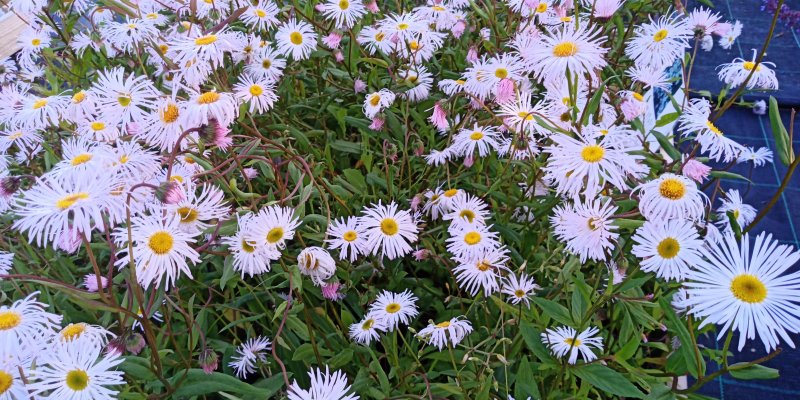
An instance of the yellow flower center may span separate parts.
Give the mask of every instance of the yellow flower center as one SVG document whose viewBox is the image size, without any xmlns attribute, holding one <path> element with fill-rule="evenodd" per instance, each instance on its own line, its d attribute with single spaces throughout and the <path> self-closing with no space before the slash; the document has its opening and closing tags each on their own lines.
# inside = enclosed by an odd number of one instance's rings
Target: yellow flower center
<svg viewBox="0 0 800 400">
<path fill-rule="evenodd" d="M 155 254 L 159 255 L 163 255 L 169 253 L 173 247 L 174 242 L 173 237 L 171 234 L 165 231 L 158 231 L 151 236 L 148 242 L 148 246 Z"/>
<path fill-rule="evenodd" d="M 132 99 L 130 96 L 121 94 L 122 95 L 119 95 L 117 99 L 119 104 L 123 107 L 127 107 L 131 103 Z"/>
<path fill-rule="evenodd" d="M 455 80 L 455 83 L 459 85 L 463 85 L 467 82 L 464 80 L 458 79 L 460 80 Z"/>
<path fill-rule="evenodd" d="M 543 13 L 547 11 L 548 7 L 547 3 L 541 2 L 537 5 L 536 10 L 536 12 L 539 13 Z"/>
<path fill-rule="evenodd" d="M 478 244 L 481 240 L 481 234 L 475 231 L 469 231 L 464 237 L 464 242 L 469 245 L 474 245 Z"/>
<path fill-rule="evenodd" d="M 392 236 L 398 233 L 399 229 L 397 222 L 391 218 L 386 218 L 381 221 L 380 228 L 385 235 Z"/>
<path fill-rule="evenodd" d="M 400 304 L 396 303 L 391 303 L 387 305 L 385 309 L 387 313 L 393 313 L 391 314 L 398 312 L 401 308 Z"/>
<path fill-rule="evenodd" d="M 644 97 L 641 94 L 634 92 L 632 95 L 635 99 L 641 102 L 642 101 L 644 101 Z"/>
<path fill-rule="evenodd" d="M 205 105 L 206 104 L 210 104 L 214 103 L 219 100 L 220 96 L 217 92 L 213 91 L 209 91 L 211 92 L 206 92 L 200 95 L 197 100 L 197 103 Z"/>
<path fill-rule="evenodd" d="M 570 346 L 575 347 L 581 346 L 582 343 L 580 339 L 574 338 L 565 338 L 563 342 Z"/>
<path fill-rule="evenodd" d="M 508 70 L 504 68 L 497 68 L 495 71 L 495 76 L 500 79 L 503 79 L 507 77 L 508 75 Z"/>
<path fill-rule="evenodd" d="M 463 218 L 467 219 L 469 222 L 473 222 L 473 221 L 475 217 L 476 216 L 474 212 L 470 210 L 462 210 L 459 214 L 460 217 Z"/>
<path fill-rule="evenodd" d="M 182 176 L 178 175 L 174 175 L 170 177 L 170 181 L 179 183 L 183 183 L 184 182 L 184 178 Z"/>
<path fill-rule="evenodd" d="M 352 242 L 357 239 L 357 232 L 352 230 L 345 232 L 342 237 L 343 239 L 344 240 L 348 242 Z"/>
<path fill-rule="evenodd" d="M 94 122 L 93 121 L 90 125 L 91 129 L 95 131 L 99 131 L 104 130 L 106 126 L 104 122 L 98 121 Z"/>
<path fill-rule="evenodd" d="M 435 325 L 436 328 L 446 328 L 450 326 L 451 324 L 451 322 L 449 321 L 445 321 Z"/>
<path fill-rule="evenodd" d="M 86 329 L 86 325 L 82 323 L 77 324 L 70 324 L 61 331 L 61 338 L 66 341 L 69 341 L 78 337 L 83 333 L 84 333 Z"/>
<path fill-rule="evenodd" d="M 31 44 L 34 46 L 39 46 L 41 44 L 41 40 L 39 38 L 35 38 L 31 40 Z"/>
<path fill-rule="evenodd" d="M 78 104 L 84 101 L 86 97 L 86 93 L 85 91 L 81 91 L 73 95 L 72 100 L 72 101 L 74 104 Z"/>
<path fill-rule="evenodd" d="M 168 52 L 169 46 L 166 44 L 162 44 L 158 46 L 159 49 L 162 54 L 166 54 L 167 50 Z"/>
<path fill-rule="evenodd" d="M 750 71 L 754 69 L 755 67 L 756 71 L 760 71 L 761 69 L 761 65 L 758 65 L 758 67 L 756 67 L 755 63 L 750 61 L 747 61 L 743 62 L 742 66 L 745 70 Z"/>
<path fill-rule="evenodd" d="M 248 253 L 252 253 L 255 251 L 255 247 L 251 245 L 244 239 L 242 239 L 241 244 L 242 250 Z"/>
<path fill-rule="evenodd" d="M 605 136 L 606 135 L 609 133 L 609 130 L 605 129 L 601 129 L 600 131 L 601 135 Z"/>
<path fill-rule="evenodd" d="M 372 318 L 368 319 L 362 324 L 362 330 L 370 330 L 373 326 L 375 322 L 376 321 Z"/>
<path fill-rule="evenodd" d="M 131 158 L 127 155 L 123 155 L 119 158 L 119 162 L 122 164 L 123 164 L 127 163 L 130 159 Z"/>
<path fill-rule="evenodd" d="M 347 10 L 349 7 L 349 1 L 347 0 L 340 0 L 339 3 L 339 8 L 342 10 Z"/>
<path fill-rule="evenodd" d="M 169 103 L 164 109 L 160 111 L 160 116 L 162 121 L 166 123 L 173 123 L 178 119 L 180 114 L 177 105 L 173 104 L 174 103 Z"/>
<path fill-rule="evenodd" d="M 530 121 L 534 119 L 534 117 L 532 113 L 524 111 L 520 111 L 519 113 L 518 111 L 518 117 L 523 119 L 527 121 Z"/>
<path fill-rule="evenodd" d="M 381 42 L 385 37 L 385 33 L 381 32 L 378 32 L 375 36 L 375 40 L 379 42 Z"/>
<path fill-rule="evenodd" d="M 256 9 L 254 12 L 257 17 L 260 18 L 264 18 L 267 14 L 265 10 L 261 9 Z"/>
<path fill-rule="evenodd" d="M 483 261 L 478 262 L 476 266 L 479 271 L 484 272 L 488 270 L 492 267 L 490 263 L 486 262 L 486 260 L 481 260 Z"/>
<path fill-rule="evenodd" d="M 450 198 L 458 194 L 458 189 L 449 189 L 443 193 L 444 196 Z"/>
<path fill-rule="evenodd" d="M 740 215 L 740 210 L 738 209 L 734 210 L 732 212 L 735 219 L 738 219 Z"/>
<path fill-rule="evenodd" d="M 572 21 L 572 17 L 568 16 L 563 16 L 565 17 L 561 17 L 560 20 L 562 22 L 570 22 Z"/>
<path fill-rule="evenodd" d="M 470 139 L 474 140 L 475 141 L 481 140 L 484 136 L 484 134 L 483 133 L 479 131 L 475 131 L 470 135 Z"/>
<path fill-rule="evenodd" d="M 84 200 L 89 198 L 89 194 L 85 192 L 79 192 L 81 193 L 72 194 L 62 198 L 56 202 L 56 207 L 62 211 L 67 209 L 71 207 L 80 200 Z"/>
<path fill-rule="evenodd" d="M 520 289 L 516 289 L 518 290 L 515 290 L 514 295 L 519 298 L 521 298 L 525 297 L 525 291 L 524 291 Z"/>
<path fill-rule="evenodd" d="M 589 229 L 593 231 L 598 229 L 598 226 L 594 223 L 598 221 L 598 219 L 594 217 L 590 217 L 587 221 L 587 225 Z"/>
<path fill-rule="evenodd" d="M 35 101 L 32 106 L 33 109 L 39 109 L 46 106 L 48 103 L 47 99 L 39 99 Z"/>
<path fill-rule="evenodd" d="M 420 47 L 419 43 L 416 41 L 412 41 L 408 43 L 411 50 L 415 51 L 419 49 Z"/>
<path fill-rule="evenodd" d="M 271 60 L 267 59 L 264 59 L 262 62 L 262 67 L 265 69 L 269 69 L 271 66 Z"/>
<path fill-rule="evenodd" d="M 77 166 L 85 163 L 91 160 L 93 156 L 93 155 L 89 153 L 83 153 L 79 155 L 74 157 L 71 161 L 71 165 L 73 166 Z"/>
<path fill-rule="evenodd" d="M 268 243 L 273 244 L 277 243 L 278 242 L 283 238 L 284 234 L 284 229 L 281 227 L 275 227 L 270 230 L 267 234 L 267 239 Z"/>
<path fill-rule="evenodd" d="M 149 13 L 145 16 L 147 19 L 154 20 L 158 18 L 158 14 L 156 13 Z"/>
<path fill-rule="evenodd" d="M 733 279 L 731 283 L 730 290 L 737 299 L 747 303 L 760 303 L 765 300 L 768 292 L 766 287 L 760 279 L 754 275 L 748 274 L 740 274 Z"/>
<path fill-rule="evenodd" d="M 198 218 L 198 211 L 192 208 L 188 207 L 179 207 L 177 212 L 181 219 L 181 222 L 186 223 L 190 223 L 195 222 Z"/>
<path fill-rule="evenodd" d="M 653 35 L 653 39 L 655 42 L 659 42 L 666 38 L 668 34 L 669 33 L 667 29 L 662 29 L 658 31 Z"/>
<path fill-rule="evenodd" d="M 20 139 L 23 135 L 23 132 L 19 131 L 17 132 L 12 134 L 8 136 L 9 139 L 13 141 L 14 140 Z"/>
<path fill-rule="evenodd" d="M 591 163 L 596 163 L 602 160 L 604 155 L 605 151 L 601 146 L 597 145 L 588 145 L 583 148 L 581 152 L 581 156 L 584 161 Z"/>
<path fill-rule="evenodd" d="M 370 98 L 369 103 L 374 107 L 378 106 L 380 102 L 381 98 L 382 97 L 378 94 L 373 94 Z"/>
<path fill-rule="evenodd" d="M 88 386 L 89 382 L 89 376 L 84 370 L 76 369 L 68 372 L 66 378 L 66 385 L 74 391 L 83 391 Z"/>
<path fill-rule="evenodd" d="M 296 31 L 295 32 L 291 32 L 289 36 L 290 38 L 291 43 L 295 45 L 301 45 L 303 42 L 303 37 L 301 33 Z"/>
<path fill-rule="evenodd" d="M 553 55 L 557 57 L 570 57 L 575 55 L 578 51 L 578 47 L 576 43 L 570 41 L 566 41 L 558 44 L 553 48 Z"/>
<path fill-rule="evenodd" d="M 678 241 L 671 237 L 667 237 L 660 242 L 657 247 L 658 254 L 665 259 L 671 259 L 675 257 L 679 252 L 681 247 Z"/>
<path fill-rule="evenodd" d="M 12 329 L 16 327 L 21 323 L 22 319 L 21 315 L 14 311 L 0 311 L 0 331 L 4 331 Z"/>
<path fill-rule="evenodd" d="M 706 124 L 707 128 L 715 134 L 719 136 L 723 136 L 723 132 L 714 124 L 710 121 L 707 121 Z"/>
<path fill-rule="evenodd" d="M 252 96 L 257 97 L 263 94 L 263 89 L 260 85 L 254 84 L 249 88 L 249 92 Z"/>
<path fill-rule="evenodd" d="M 401 23 L 397 25 L 398 30 L 405 30 L 409 28 L 409 24 L 405 23 Z"/>
<path fill-rule="evenodd" d="M 0 370 L 0 395 L 1 395 L 9 390 L 13 383 L 13 376 L 7 372 L 3 370 Z"/>
<path fill-rule="evenodd" d="M 683 182 L 675 178 L 667 178 L 660 183 L 659 187 L 659 191 L 662 197 L 672 200 L 678 200 L 682 198 L 685 194 L 686 188 Z"/>
<path fill-rule="evenodd" d="M 441 6 L 435 5 L 431 7 L 433 10 L 438 12 L 446 10 L 445 9 L 445 8 Z"/>
<path fill-rule="evenodd" d="M 215 35 L 211 34 L 211 35 L 202 36 L 195 39 L 195 44 L 198 46 L 203 46 L 211 44 L 217 41 L 217 35 Z"/>
</svg>

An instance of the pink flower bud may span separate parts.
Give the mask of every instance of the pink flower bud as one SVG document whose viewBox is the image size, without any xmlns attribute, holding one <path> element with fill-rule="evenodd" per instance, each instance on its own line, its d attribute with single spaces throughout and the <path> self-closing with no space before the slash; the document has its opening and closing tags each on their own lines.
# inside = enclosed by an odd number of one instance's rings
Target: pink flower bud
<svg viewBox="0 0 800 400">
<path fill-rule="evenodd" d="M 464 158 L 463 164 L 466 168 L 470 168 L 474 163 L 474 157 L 471 155 L 468 156 Z"/>
<path fill-rule="evenodd" d="M 496 102 L 499 104 L 504 104 L 515 100 L 515 86 L 514 81 L 508 78 L 503 78 L 498 84 L 495 89 Z"/>
<path fill-rule="evenodd" d="M 255 168 L 247 167 L 249 168 L 244 168 L 242 171 L 242 176 L 250 181 L 258 176 L 258 172 Z"/>
<path fill-rule="evenodd" d="M 436 102 L 433 108 L 433 113 L 429 119 L 430 121 L 438 130 L 443 131 L 447 130 L 449 127 L 449 123 L 447 119 L 447 115 L 441 105 L 441 102 Z"/>
<path fill-rule="evenodd" d="M 372 122 L 369 126 L 370 129 L 377 131 L 381 130 L 383 126 L 385 121 L 382 117 L 377 116 L 372 119 Z"/>
<path fill-rule="evenodd" d="M 180 186 L 177 182 L 172 181 L 168 181 L 161 184 L 155 192 L 155 196 L 158 200 L 164 204 L 171 205 L 177 204 L 186 199 Z"/>
<path fill-rule="evenodd" d="M 97 292 L 99 288 L 97 280 L 97 276 L 93 274 L 86 274 L 84 277 L 84 282 L 83 284 L 86 289 L 91 292 Z M 100 282 L 104 290 L 108 286 L 108 280 L 106 277 L 100 276 Z"/>
<path fill-rule="evenodd" d="M 315 7 L 316 11 L 321 12 L 323 12 L 325 7 L 324 8 L 324 3 L 318 3 Z"/>
<path fill-rule="evenodd" d="M 334 53 L 334 55 L 336 62 L 340 63 L 344 61 L 344 57 L 342 52 L 339 50 L 335 50 Z"/>
<path fill-rule="evenodd" d="M 379 13 L 380 11 L 379 6 L 378 8 L 377 2 L 373 0 L 366 4 L 365 6 L 368 11 L 372 13 Z"/>
<path fill-rule="evenodd" d="M 218 367 L 219 359 L 216 353 L 210 348 L 206 348 L 206 349 L 202 351 L 199 357 L 198 361 L 203 370 L 205 374 L 210 374 L 215 371 Z"/>
<path fill-rule="evenodd" d="M 71 254 L 76 252 L 80 247 L 82 243 L 82 234 L 75 229 L 70 228 L 60 233 L 59 234 L 56 241 L 56 247 L 61 250 Z"/>
<path fill-rule="evenodd" d="M 412 253 L 414 257 L 417 261 L 422 261 L 429 258 L 430 256 L 430 251 L 426 249 L 418 249 Z"/>
<path fill-rule="evenodd" d="M 452 26 L 451 31 L 453 35 L 456 39 L 460 38 L 466 29 L 466 22 L 460 19 Z"/>
<path fill-rule="evenodd" d="M 365 91 L 367 87 L 366 83 L 362 80 L 360 79 L 356 79 L 354 83 L 354 89 L 355 93 L 360 93 Z"/>
<path fill-rule="evenodd" d="M 478 59 L 478 53 L 477 49 L 473 46 L 471 46 L 468 51 L 466 58 L 467 62 L 473 63 L 477 61 Z"/>
<path fill-rule="evenodd" d="M 331 49 L 335 49 L 339 48 L 343 36 L 339 33 L 335 32 L 332 32 L 326 36 L 322 40 L 323 44 L 324 44 Z"/>
<path fill-rule="evenodd" d="M 340 292 L 342 285 L 338 282 L 325 283 L 321 288 L 321 291 L 324 298 L 331 301 L 339 301 L 345 297 L 344 293 Z"/>
<path fill-rule="evenodd" d="M 702 183 L 708 176 L 712 168 L 694 159 L 689 159 L 683 166 L 682 170 L 682 174 L 694 180 L 699 183 Z"/>
</svg>

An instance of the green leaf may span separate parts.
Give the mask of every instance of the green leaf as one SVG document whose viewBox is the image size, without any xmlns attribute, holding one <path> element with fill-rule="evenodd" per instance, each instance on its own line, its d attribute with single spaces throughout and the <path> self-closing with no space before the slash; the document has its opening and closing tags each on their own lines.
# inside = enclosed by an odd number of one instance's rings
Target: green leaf
<svg viewBox="0 0 800 400">
<path fill-rule="evenodd" d="M 747 364 L 745 363 L 739 363 L 729 366 L 729 372 L 735 379 L 750 380 L 756 380 L 775 379 L 779 377 L 779 370 L 756 364 L 741 368 L 736 368 Z"/>
<path fill-rule="evenodd" d="M 528 348 L 543 362 L 554 362 L 553 358 L 541 340 L 541 333 L 532 323 L 523 321 L 520 325 L 520 330 L 523 338 Z"/>
<path fill-rule="evenodd" d="M 623 375 L 609 368 L 599 364 L 587 364 L 572 370 L 573 373 L 580 378 L 589 382 L 601 391 L 623 397 L 642 398 L 646 396 Z"/>
<path fill-rule="evenodd" d="M 615 359 L 624 361 L 628 359 L 634 355 L 639 347 L 641 340 L 641 335 L 633 335 L 630 341 L 627 342 L 615 355 Z"/>
<path fill-rule="evenodd" d="M 178 372 L 177 375 L 170 379 L 174 384 L 180 381 L 180 385 L 173 395 L 176 398 L 184 398 L 222 392 L 234 393 L 263 398 L 269 398 L 274 392 L 264 388 L 259 388 L 241 381 L 235 377 L 221 373 L 215 372 L 207 374 L 201 369 L 191 369 L 186 372 L 186 379 L 179 381 L 183 376 L 183 372 Z"/>
<path fill-rule="evenodd" d="M 636 229 L 644 225 L 644 220 L 637 220 L 621 218 L 613 219 L 613 224 L 621 228 L 628 229 Z"/>
<path fill-rule="evenodd" d="M 569 310 L 565 307 L 553 301 L 538 297 L 533 297 L 532 300 L 543 310 L 545 315 L 558 322 L 567 325 L 571 325 L 575 322 L 571 319 Z"/>
<path fill-rule="evenodd" d="M 779 108 L 777 101 L 774 97 L 770 96 L 769 103 L 769 115 L 771 127 L 776 145 L 776 150 L 782 163 L 787 166 L 791 164 L 794 161 L 795 157 L 792 144 L 787 131 L 781 119 Z"/>
<path fill-rule="evenodd" d="M 354 186 L 356 188 L 362 191 L 366 191 L 367 187 L 366 181 L 364 175 L 359 170 L 355 169 L 344 169 L 343 172 L 347 182 Z"/>
<path fill-rule="evenodd" d="M 751 181 L 742 175 L 725 171 L 711 171 L 709 175 L 716 178 L 724 179 L 741 180 L 749 182 Z"/>
<path fill-rule="evenodd" d="M 690 334 L 684 322 L 677 317 L 669 301 L 669 297 L 662 297 L 658 300 L 666 319 L 666 324 L 670 332 L 676 332 L 682 344 L 678 351 L 683 354 L 686 366 L 688 370 L 693 376 L 698 377 L 704 375 L 705 371 L 705 361 L 700 357 L 699 363 L 700 363 L 698 372 L 698 361 L 694 352 L 697 345 Z"/>
<path fill-rule="evenodd" d="M 588 107 L 584 113 L 582 118 L 581 123 L 584 126 L 588 125 L 589 121 L 589 116 L 596 114 L 599 107 L 600 102 L 604 93 L 605 85 L 601 84 L 599 88 L 596 90 L 587 106 Z"/>
<path fill-rule="evenodd" d="M 521 360 L 516 376 L 514 395 L 516 399 L 525 399 L 530 396 L 537 399 L 541 398 L 536 381 L 536 380 L 529 378 L 534 375 L 527 357 Z"/>
</svg>

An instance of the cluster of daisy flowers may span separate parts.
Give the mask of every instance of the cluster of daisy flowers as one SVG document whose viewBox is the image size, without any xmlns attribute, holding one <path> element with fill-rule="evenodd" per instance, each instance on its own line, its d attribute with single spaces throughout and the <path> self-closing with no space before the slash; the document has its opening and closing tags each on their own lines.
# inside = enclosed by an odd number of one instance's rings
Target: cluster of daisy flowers
<svg viewBox="0 0 800 400">
<path fill-rule="evenodd" d="M 756 220 L 757 211 L 736 188 L 709 193 L 702 187 L 721 164 L 761 167 L 772 162 L 772 151 L 740 144 L 718 127 L 715 103 L 699 97 L 677 105 L 676 129 L 663 135 L 681 144 L 674 158 L 652 133 L 648 105 L 656 94 L 668 96 L 677 79 L 668 74 L 693 46 L 730 48 L 744 29 L 739 21 L 728 22 L 707 8 L 666 12 L 632 27 L 615 46 L 604 26 L 624 4 L 618 0 L 507 0 L 505 4 L 516 23 L 508 33 L 478 22 L 473 3 L 462 0 L 433 0 L 394 10 L 382 10 L 374 0 L 325 0 L 306 8 L 281 7 L 269 0 L 227 0 L 176 2 L 141 0 L 108 6 L 88 0 L 72 1 L 59 17 L 80 17 L 72 28 L 48 14 L 46 0 L 11 0 L 11 9 L 27 21 L 16 56 L 0 61 L 0 211 L 31 245 L 80 256 L 82 248 L 97 266 L 90 245 L 108 243 L 109 270 L 81 277 L 85 290 L 114 296 L 115 275 L 133 279 L 150 296 L 180 290 L 208 259 L 225 258 L 242 280 L 257 281 L 287 260 L 332 303 L 369 285 L 340 283 L 345 270 L 363 261 L 386 262 L 413 258 L 417 263 L 443 265 L 458 296 L 478 300 L 500 296 L 523 312 L 550 282 L 534 276 L 533 268 L 513 260 L 528 259 L 529 249 L 513 248 L 499 227 L 503 210 L 522 226 L 543 223 L 569 255 L 608 274 L 609 292 L 638 270 L 681 288 L 672 304 L 708 324 L 720 325 L 719 336 L 737 330 L 740 350 L 748 340 L 759 338 L 768 352 L 799 331 L 800 272 L 790 272 L 800 253 L 767 235 L 740 234 Z M 248 193 L 253 202 L 246 208 L 235 182 L 269 182 L 266 170 L 284 161 L 255 153 L 274 141 L 257 128 L 281 113 L 282 93 L 304 90 L 301 75 L 321 65 L 344 65 L 342 69 L 319 76 L 340 95 L 333 102 L 350 101 L 367 133 L 382 138 L 400 112 L 424 107 L 425 117 L 406 119 L 406 140 L 427 129 L 432 135 L 408 156 L 440 180 L 407 199 L 378 200 L 346 215 L 330 213 L 324 231 L 305 236 L 303 215 L 288 200 Z M 115 398 L 123 374 L 114 370 L 123 351 L 107 329 L 81 322 L 61 327 L 61 318 L 30 296 L 0 309 L 0 396 L 55 398 Z M 371 346 L 389 332 L 407 331 L 432 310 L 411 286 L 388 290 L 376 285 L 354 311 L 360 316 L 345 334 L 357 345 Z M 597 360 L 605 350 L 603 332 L 594 318 L 580 326 L 546 326 L 540 338 L 555 356 L 572 364 Z M 491 194 L 459 189 L 474 170 L 492 162 L 516 173 L 526 204 L 511 210 L 491 203 Z M 719 67 L 719 79 L 730 88 L 778 90 L 774 66 L 755 51 L 752 59 L 736 59 Z M 457 349 L 474 331 L 469 313 L 447 312 L 414 333 L 418 340 L 439 351 Z M 343 372 L 311 368 L 309 389 L 295 382 L 286 389 L 290 399 L 356 399 Z M 228 365 L 241 380 L 258 373 L 274 343 L 267 336 L 254 335 L 240 344 Z M 91 57 L 94 68 L 69 88 L 50 84 L 59 67 L 51 65 L 54 51 L 73 61 Z M 0 251 L 0 275 L 14 275 L 14 253 Z M 457 71 L 444 71 L 441 64 L 465 46 Z M 242 160 L 262 162 L 263 170 L 240 165 Z M 212 166 L 212 156 L 227 159 Z M 635 218 L 633 230 L 622 226 Z M 632 259 L 639 268 L 625 269 Z"/>
</svg>

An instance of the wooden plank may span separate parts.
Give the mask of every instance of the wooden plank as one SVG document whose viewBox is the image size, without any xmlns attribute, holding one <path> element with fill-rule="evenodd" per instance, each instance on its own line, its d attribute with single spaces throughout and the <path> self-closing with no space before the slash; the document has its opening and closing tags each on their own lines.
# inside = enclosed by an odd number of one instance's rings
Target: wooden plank
<svg viewBox="0 0 800 400">
<path fill-rule="evenodd" d="M 0 16 L 0 36 L 3 36 L 0 40 L 0 58 L 5 58 L 12 55 L 19 50 L 18 38 L 23 30 L 27 27 L 25 22 L 13 13 L 7 13 Z"/>
</svg>

